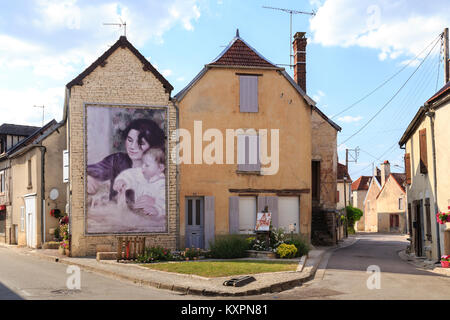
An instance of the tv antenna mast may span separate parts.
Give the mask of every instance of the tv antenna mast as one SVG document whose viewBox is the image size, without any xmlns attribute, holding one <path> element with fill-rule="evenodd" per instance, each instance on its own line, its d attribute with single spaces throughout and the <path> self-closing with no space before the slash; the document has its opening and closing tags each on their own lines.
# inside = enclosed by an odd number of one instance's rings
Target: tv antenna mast
<svg viewBox="0 0 450 320">
<path fill-rule="evenodd" d="M 292 44 L 291 46 L 292 40 L 292 18 L 293 14 L 303 14 L 308 15 L 315 16 L 316 14 L 314 10 L 311 12 L 307 12 L 290 9 L 280 8 L 264 6 L 261 8 L 276 10 L 285 12 L 290 14 L 290 38 L 289 42 L 290 50 L 290 62 L 289 67 L 290 65 L 291 69 L 293 68 L 292 57 L 293 59 Z M 279 64 L 282 65 L 284 64 Z"/>
<path fill-rule="evenodd" d="M 44 125 L 44 113 L 45 105 L 39 106 L 35 105 L 32 107 L 42 108 L 42 128 Z"/>
<path fill-rule="evenodd" d="M 119 26 L 121 28 L 123 25 L 124 29 L 124 35 L 126 38 L 126 22 L 125 22 L 121 20 L 123 19 L 119 18 L 121 22 L 122 23 L 103 23 L 103 25 L 112 25 Z"/>
</svg>

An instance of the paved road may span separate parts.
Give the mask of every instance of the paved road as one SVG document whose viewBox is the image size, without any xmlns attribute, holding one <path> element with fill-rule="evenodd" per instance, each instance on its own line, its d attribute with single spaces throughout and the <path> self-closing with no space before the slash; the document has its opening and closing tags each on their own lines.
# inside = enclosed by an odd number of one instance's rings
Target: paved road
<svg viewBox="0 0 450 320">
<path fill-rule="evenodd" d="M 126 299 L 147 300 L 168 300 L 201 299 L 201 297 L 193 296 L 181 295 L 171 291 L 161 290 L 154 288 L 135 285 L 131 283 L 102 276 L 92 272 L 81 271 L 81 286 L 80 290 L 68 290 L 66 284 L 67 280 L 70 275 L 66 273 L 68 265 L 61 264 L 40 259 L 30 254 L 21 253 L 11 249 L 0 246 L 0 300 L 20 299 L 43 300 L 51 300 L 55 299 L 64 300 L 78 299 L 81 300 L 90 299 L 106 300 Z"/>
<path fill-rule="evenodd" d="M 421 270 L 400 259 L 398 255 L 399 251 L 405 249 L 408 243 L 405 236 L 396 235 L 363 234 L 356 236 L 359 240 L 351 246 L 334 251 L 327 263 L 326 259 L 319 267 L 315 280 L 290 290 L 275 294 L 265 294 L 257 299 L 293 299 L 297 300 L 304 299 L 356 299 L 360 300 L 369 299 L 381 300 L 386 299 L 450 299 L 450 278 L 437 275 L 437 274 Z M 379 266 L 381 272 L 380 281 L 380 289 L 368 289 L 367 282 L 371 274 L 367 273 L 367 268 L 372 265 Z M 373 280 L 370 284 L 377 284 Z"/>
</svg>

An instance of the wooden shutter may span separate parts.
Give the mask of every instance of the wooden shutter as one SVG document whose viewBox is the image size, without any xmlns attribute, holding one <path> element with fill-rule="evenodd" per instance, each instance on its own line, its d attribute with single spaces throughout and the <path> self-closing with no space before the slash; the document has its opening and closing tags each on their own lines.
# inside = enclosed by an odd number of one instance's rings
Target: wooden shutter
<svg viewBox="0 0 450 320">
<path fill-rule="evenodd" d="M 253 76 L 241 75 L 239 79 L 240 79 L 240 112 L 258 112 L 258 76 Z"/>
<path fill-rule="evenodd" d="M 214 241 L 215 235 L 215 197 L 213 196 L 205 196 L 205 207 L 204 224 L 205 248 L 208 249 L 210 248 L 210 242 L 212 243 Z"/>
<path fill-rule="evenodd" d="M 336 203 L 340 202 L 339 201 L 339 190 L 337 190 L 336 193 Z"/>
<path fill-rule="evenodd" d="M 229 233 L 232 234 L 238 234 L 239 232 L 239 197 L 237 196 L 233 196 L 229 197 Z"/>
<path fill-rule="evenodd" d="M 427 198 L 425 200 L 425 209 L 426 227 L 426 234 L 427 240 L 431 241 L 432 239 L 431 219 L 430 204 L 430 200 L 431 199 Z"/>
<path fill-rule="evenodd" d="M 411 183 L 411 167 L 410 154 L 406 152 L 404 160 L 405 162 L 406 180 L 406 184 L 410 185 Z"/>
<path fill-rule="evenodd" d="M 411 205 L 412 204 L 408 203 L 408 225 L 409 231 L 408 229 L 410 236 L 412 236 L 412 220 L 411 209 Z"/>
<path fill-rule="evenodd" d="M 419 136 L 420 156 L 420 172 L 424 174 L 428 172 L 427 153 L 427 144 L 426 133 L 426 129 L 423 129 L 419 131 Z"/>
</svg>

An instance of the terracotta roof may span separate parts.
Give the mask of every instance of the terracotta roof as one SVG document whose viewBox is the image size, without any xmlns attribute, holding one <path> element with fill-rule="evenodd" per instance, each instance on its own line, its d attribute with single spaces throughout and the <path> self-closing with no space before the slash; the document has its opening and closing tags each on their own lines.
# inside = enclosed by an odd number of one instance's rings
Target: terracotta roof
<svg viewBox="0 0 450 320">
<path fill-rule="evenodd" d="M 7 123 L 0 125 L 0 134 L 14 135 L 21 136 L 28 136 L 30 135 L 40 128 L 40 127 L 22 125 L 10 124 L 5 124 Z"/>
<path fill-rule="evenodd" d="M 450 81 L 449 81 L 437 92 L 428 100 L 427 99 L 427 103 L 431 103 L 445 95 L 450 93 Z"/>
<path fill-rule="evenodd" d="M 115 51 L 119 48 L 127 48 L 142 62 L 144 71 L 148 71 L 152 72 L 155 76 L 163 85 L 166 91 L 170 93 L 173 89 L 172 85 L 160 74 L 140 52 L 129 42 L 125 36 L 121 36 L 117 42 L 101 56 L 92 64 L 79 75 L 65 86 L 70 89 L 73 85 L 84 85 L 82 80 L 92 72 L 99 66 L 105 66 L 107 58 Z"/>
<path fill-rule="evenodd" d="M 406 179 L 406 174 L 402 173 L 391 173 L 391 174 L 395 179 L 398 183 L 399 184 L 403 191 L 405 191 L 405 186 L 404 186 Z"/>
<path fill-rule="evenodd" d="M 372 177 L 368 176 L 362 176 L 352 183 L 352 191 L 364 190 L 368 190 L 370 182 L 370 181 Z"/>
<path fill-rule="evenodd" d="M 337 174 L 337 179 L 340 180 L 344 180 L 344 176 L 347 181 L 351 181 L 351 179 L 348 173 L 347 167 L 344 165 L 340 163 L 338 163 Z"/>
<path fill-rule="evenodd" d="M 212 62 L 207 66 L 228 66 L 251 67 L 255 67 L 272 68 L 281 69 L 269 61 L 265 58 L 238 36 L 236 36 L 220 55 Z"/>
</svg>

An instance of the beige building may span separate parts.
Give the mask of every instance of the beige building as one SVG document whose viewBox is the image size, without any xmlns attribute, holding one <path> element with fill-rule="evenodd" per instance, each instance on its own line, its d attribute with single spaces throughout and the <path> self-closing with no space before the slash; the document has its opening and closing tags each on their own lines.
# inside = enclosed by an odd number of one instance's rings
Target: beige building
<svg viewBox="0 0 450 320">
<path fill-rule="evenodd" d="M 50 215 L 51 209 L 58 209 L 64 212 L 66 201 L 64 186 L 62 176 L 62 152 L 65 147 L 66 136 L 64 124 L 53 120 L 12 148 L 8 153 L 8 158 L 10 162 L 12 182 L 10 190 L 11 204 L 11 234 L 10 243 L 35 248 L 41 247 L 43 243 L 53 239 L 49 230 L 58 226 L 58 220 Z"/>
<path fill-rule="evenodd" d="M 173 88 L 170 84 L 125 37 L 121 37 L 116 43 L 75 79 L 66 85 L 66 98 L 64 116 L 67 123 L 67 143 L 69 154 L 69 165 L 67 191 L 69 195 L 70 230 L 71 238 L 71 256 L 93 255 L 100 251 L 116 251 L 117 235 L 146 235 L 147 245 L 160 245 L 174 250 L 178 246 L 179 220 L 177 202 L 177 170 L 175 162 L 168 159 L 169 151 L 175 147 L 175 130 L 177 126 L 177 109 L 169 98 Z M 155 131 L 151 131 L 150 138 L 146 138 L 150 129 L 133 129 L 133 137 L 130 130 L 127 138 L 125 133 L 127 123 L 143 114 L 153 112 L 159 116 L 159 130 L 165 130 L 164 145 L 158 146 L 166 150 L 166 161 L 163 165 L 166 190 L 162 205 L 166 209 L 161 212 L 158 206 L 154 211 L 145 211 L 138 214 L 131 213 L 122 217 L 114 206 L 110 216 L 106 216 L 104 224 L 97 220 L 97 227 L 119 225 L 111 231 L 100 231 L 90 232 L 87 213 L 108 201 L 108 196 L 93 198 L 89 204 L 90 190 L 103 189 L 112 201 L 115 178 L 119 173 L 116 169 L 126 164 L 128 168 L 134 167 L 141 169 L 143 152 L 156 145 L 146 140 L 157 136 Z M 103 172 L 114 178 L 99 179 L 92 185 L 88 171 L 87 161 L 92 156 L 106 150 L 118 150 L 123 142 L 127 147 L 127 154 L 117 152 L 118 157 L 107 158 L 113 161 L 111 169 Z M 142 220 L 144 214 L 148 216 L 165 216 L 165 224 L 157 231 L 142 232 L 137 222 L 133 228 L 123 229 L 121 223 Z M 115 115 L 104 129 L 96 126 L 90 115 L 102 122 L 102 114 Z M 138 205 L 131 193 L 125 193 L 126 199 L 120 199 L 124 211 L 128 210 L 129 200 Z M 104 143 L 88 143 L 87 138 L 98 139 Z M 135 152 L 128 148 L 128 143 L 136 147 Z M 112 135 L 112 130 L 123 133 Z M 164 195 L 157 193 L 158 199 Z M 105 163 L 99 162 L 100 167 Z"/>
<path fill-rule="evenodd" d="M 216 235 L 235 233 L 254 233 L 256 214 L 267 206 L 272 213 L 272 226 L 289 231 L 290 224 L 296 233 L 300 233 L 309 239 L 311 234 L 311 156 L 312 152 L 311 119 L 315 105 L 300 86 L 305 73 L 299 69 L 295 70 L 296 80 L 292 79 L 285 70 L 271 63 L 248 44 L 237 34 L 225 50 L 193 79 L 190 84 L 175 96 L 180 112 L 180 129 L 190 133 L 197 132 L 205 142 L 216 141 L 223 135 L 223 144 L 204 143 L 203 151 L 194 144 L 193 149 L 190 144 L 181 144 L 180 157 L 183 161 L 180 167 L 180 220 L 181 246 L 192 246 L 207 247 Z M 267 136 L 267 145 L 271 159 L 265 163 L 261 161 L 264 153 L 263 148 Z M 212 160 L 205 161 L 205 154 L 227 154 L 224 158 L 212 156 Z M 297 34 L 295 41 L 306 41 L 303 34 Z M 226 136 L 227 129 L 234 130 L 235 135 Z M 229 142 L 236 147 L 227 153 Z M 254 130 L 235 133 L 237 129 Z M 267 129 L 267 135 L 262 132 Z M 182 141 L 187 141 L 184 135 Z"/>
<path fill-rule="evenodd" d="M 352 206 L 359 209 L 364 212 L 364 201 L 366 197 L 372 177 L 368 176 L 362 176 L 355 180 L 352 184 L 351 188 L 352 194 L 351 198 Z M 361 219 L 355 223 L 355 231 L 365 231 L 364 218 L 365 217 L 361 217 Z"/>
<path fill-rule="evenodd" d="M 337 210 L 341 210 L 352 203 L 351 198 L 352 193 L 351 190 L 352 182 L 351 178 L 348 173 L 347 167 L 345 165 L 338 163 L 337 172 L 337 185 L 336 194 Z"/>
<path fill-rule="evenodd" d="M 411 250 L 418 256 L 424 256 L 433 260 L 440 260 L 440 255 L 450 254 L 450 223 L 442 224 L 437 223 L 436 212 L 450 212 L 450 180 L 448 176 L 450 169 L 450 152 L 448 147 L 450 139 L 450 132 L 447 127 L 450 120 L 450 81 L 420 108 L 403 135 L 399 143 L 401 147 L 405 149 L 405 164 L 407 175 L 406 182 L 408 216 L 410 221 L 408 229 L 412 237 Z"/>
<path fill-rule="evenodd" d="M 2 124 L 0 127 L 0 242 L 11 244 L 16 243 L 17 233 L 18 230 L 12 225 L 12 213 L 11 198 L 12 192 L 11 188 L 12 184 L 11 167 L 11 162 L 8 157 L 11 150 L 20 142 L 37 131 L 40 128 L 38 127 L 10 124 Z"/>
<path fill-rule="evenodd" d="M 389 160 L 381 164 L 381 170 L 375 167 L 364 202 L 364 207 L 362 220 L 364 225 L 364 231 L 371 232 L 394 233 L 406 233 L 406 211 L 405 207 L 406 203 L 405 182 L 405 174 L 399 173 L 391 173 Z"/>
</svg>

